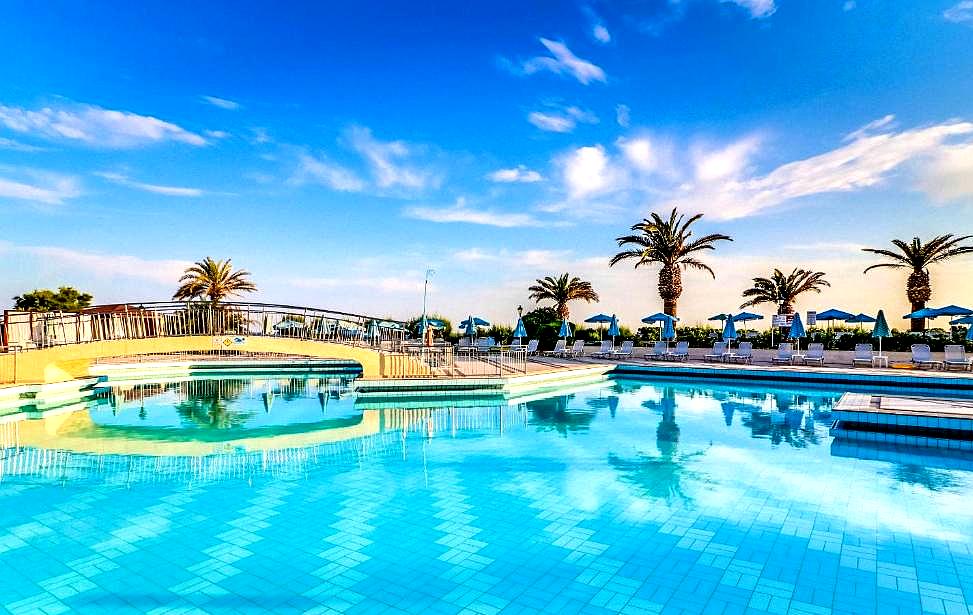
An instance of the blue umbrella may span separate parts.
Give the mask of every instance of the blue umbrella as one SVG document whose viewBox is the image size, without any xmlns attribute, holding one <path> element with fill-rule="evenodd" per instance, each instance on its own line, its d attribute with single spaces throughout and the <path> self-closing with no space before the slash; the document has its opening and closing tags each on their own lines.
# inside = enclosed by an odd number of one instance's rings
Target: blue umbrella
<svg viewBox="0 0 973 615">
<path fill-rule="evenodd" d="M 734 322 L 735 318 L 730 318 L 726 320 L 726 322 L 722 334 L 722 339 L 726 342 L 728 342 L 728 347 L 731 340 L 737 339 L 737 334 Z"/>
<path fill-rule="evenodd" d="M 797 340 L 798 350 L 800 349 L 800 338 L 806 335 L 805 329 L 799 313 L 795 313 L 789 332 L 789 337 Z"/>
<path fill-rule="evenodd" d="M 478 326 L 490 326 L 490 323 L 481 318 L 470 315 L 467 320 L 463 321 L 459 327 L 467 331 L 465 333 L 471 337 L 475 337 Z"/>
<path fill-rule="evenodd" d="M 742 312 L 738 314 L 731 317 L 734 322 L 745 322 L 753 320 L 759 320 L 764 319 L 765 316 L 749 312 Z"/>
<path fill-rule="evenodd" d="M 925 308 L 918 310 L 904 316 L 902 317 L 905 319 L 920 319 L 935 318 L 941 315 L 938 311 L 932 308 Z"/>
<path fill-rule="evenodd" d="M 426 318 L 426 324 L 429 328 L 434 329 L 445 329 L 445 322 L 437 319 Z M 417 328 L 420 334 L 424 332 L 423 322 L 418 322 Z"/>
<path fill-rule="evenodd" d="M 607 333 L 609 335 L 612 337 L 612 346 L 614 349 L 615 341 L 615 337 L 621 334 L 620 332 L 616 316 L 613 313 L 611 319 Z"/>
<path fill-rule="evenodd" d="M 832 309 L 817 313 L 817 319 L 820 320 L 830 321 L 835 320 L 846 320 L 855 314 L 832 308 Z"/>
<path fill-rule="evenodd" d="M 644 323 L 649 324 L 660 323 L 673 320 L 678 321 L 678 318 L 665 313 L 660 312 L 646 317 L 640 320 Z"/>
<path fill-rule="evenodd" d="M 861 329 L 861 323 L 872 323 L 876 322 L 876 319 L 864 313 L 860 313 L 849 318 L 845 319 L 845 322 L 851 323 L 855 323 L 859 324 L 859 329 Z"/>
<path fill-rule="evenodd" d="M 967 316 L 950 321 L 950 325 L 968 325 L 973 324 L 973 316 Z"/>
<path fill-rule="evenodd" d="M 973 341 L 973 326 L 972 326 L 968 328 L 968 330 L 966 338 L 967 341 Z"/>
<path fill-rule="evenodd" d="M 935 311 L 938 316 L 965 316 L 973 314 L 973 310 L 959 306 L 954 305 L 950 305 L 940 308 L 936 308 Z"/>
<path fill-rule="evenodd" d="M 732 315 L 727 313 L 722 313 L 712 316 L 706 320 L 713 321 L 718 320 L 722 322 L 727 319 L 732 317 Z"/>
<path fill-rule="evenodd" d="M 872 333 L 872 337 L 878 338 L 879 342 L 879 356 L 882 356 L 882 338 L 892 336 L 886 320 L 883 310 L 879 310 Z"/>
<path fill-rule="evenodd" d="M 612 318 L 612 317 L 605 314 L 597 314 L 589 318 L 584 321 L 585 323 L 598 324 L 610 323 Z M 601 328 L 599 328 L 599 339 L 601 339 L 601 335 L 602 333 Z"/>
<path fill-rule="evenodd" d="M 665 320 L 663 330 L 661 335 L 662 339 L 667 341 L 673 340 L 676 336 L 674 325 L 674 319 L 670 318 Z"/>
<path fill-rule="evenodd" d="M 559 333 L 559 337 L 561 337 L 565 339 L 573 335 L 572 330 L 570 324 L 567 319 L 563 319 Z"/>
<path fill-rule="evenodd" d="M 513 333 L 513 337 L 519 339 L 527 337 L 527 334 L 522 318 L 518 318 L 517 324 Z"/>
</svg>

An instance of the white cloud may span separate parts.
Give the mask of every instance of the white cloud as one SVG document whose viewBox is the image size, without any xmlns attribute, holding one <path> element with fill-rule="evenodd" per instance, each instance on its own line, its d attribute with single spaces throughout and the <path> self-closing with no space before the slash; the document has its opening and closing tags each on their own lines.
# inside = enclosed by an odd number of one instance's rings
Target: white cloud
<svg viewBox="0 0 973 615">
<path fill-rule="evenodd" d="M 675 195 L 673 200 L 724 219 L 745 217 L 802 197 L 818 194 L 856 191 L 881 184 L 893 170 L 912 160 L 942 159 L 946 156 L 947 164 L 941 168 L 949 171 L 957 160 L 964 161 L 966 154 L 961 152 L 950 158 L 952 140 L 963 137 L 968 140 L 973 131 L 973 123 L 955 121 L 946 123 L 897 132 L 889 131 L 874 133 L 876 122 L 868 130 L 855 132 L 853 140 L 838 148 L 812 157 L 784 164 L 763 175 L 756 175 L 746 172 L 746 146 L 735 145 L 737 156 L 727 155 L 721 165 L 716 163 L 708 173 L 697 177 L 698 182 L 683 187 L 681 194 Z M 883 118 L 877 126 L 886 128 L 892 124 L 892 119 Z M 961 193 L 965 190 L 961 180 L 955 187 Z"/>
<path fill-rule="evenodd" d="M 9 138 L 0 137 L 0 149 L 24 152 L 35 152 L 44 151 L 45 148 L 23 143 Z"/>
<path fill-rule="evenodd" d="M 370 129 L 356 126 L 348 130 L 347 137 L 352 148 L 362 156 L 369 166 L 376 185 L 381 188 L 391 188 L 398 187 L 417 190 L 437 186 L 441 179 L 432 171 L 407 164 L 403 161 L 415 153 L 414 148 L 403 141 L 380 141 L 373 136 Z"/>
<path fill-rule="evenodd" d="M 91 105 L 71 105 L 56 107 L 46 107 L 36 110 L 0 105 L 0 124 L 16 132 L 41 136 L 53 140 L 62 140 L 81 143 L 92 147 L 116 149 L 125 149 L 166 142 L 178 142 L 198 146 L 207 145 L 204 138 L 177 125 L 154 117 L 140 115 L 125 111 L 111 110 Z"/>
<path fill-rule="evenodd" d="M 599 42 L 605 44 L 611 42 L 611 34 L 604 25 L 600 24 L 595 24 L 592 30 L 592 36 Z"/>
<path fill-rule="evenodd" d="M 752 18 L 758 19 L 768 17 L 776 11 L 775 0 L 719 0 L 722 2 L 729 2 L 737 5 L 749 11 Z"/>
<path fill-rule="evenodd" d="M 963 0 L 943 11 L 943 18 L 951 22 L 956 23 L 973 24 L 973 0 Z"/>
<path fill-rule="evenodd" d="M 315 183 L 324 185 L 334 190 L 345 192 L 362 192 L 367 186 L 366 182 L 359 177 L 351 170 L 322 158 L 317 158 L 307 153 L 303 153 L 298 156 L 298 167 L 289 182 L 296 184 Z"/>
<path fill-rule="evenodd" d="M 846 0 L 843 5 L 843 11 L 848 12 L 854 10 L 857 6 L 857 2 L 854 0 Z"/>
<path fill-rule="evenodd" d="M 554 106 L 557 111 L 545 112 L 536 111 L 528 114 L 527 118 L 530 123 L 542 130 L 550 132 L 567 133 L 573 131 L 578 123 L 593 124 L 598 123 L 598 118 L 592 113 L 576 106 L 564 107 Z"/>
<path fill-rule="evenodd" d="M 207 137 L 214 139 L 224 139 L 229 137 L 230 135 L 228 132 L 220 130 L 205 130 L 204 133 Z"/>
<path fill-rule="evenodd" d="M 597 145 L 577 148 L 561 160 L 564 181 L 570 197 L 575 199 L 602 192 L 610 187 L 615 174 L 609 163 L 609 158 L 603 146 Z"/>
<path fill-rule="evenodd" d="M 273 142 L 273 138 L 271 137 L 267 128 L 263 127 L 250 127 L 251 136 L 250 141 L 254 144 L 260 145 Z"/>
<path fill-rule="evenodd" d="M 616 106 L 616 121 L 618 125 L 624 128 L 628 128 L 630 125 L 630 108 L 626 105 L 620 104 Z"/>
<path fill-rule="evenodd" d="M 540 225 L 539 221 L 529 214 L 480 209 L 468 206 L 464 198 L 459 198 L 454 205 L 446 207 L 433 207 L 423 206 L 409 207 L 403 212 L 407 217 L 439 223 L 464 223 L 509 228 Z"/>
<path fill-rule="evenodd" d="M 932 157 L 923 167 L 920 173 L 920 188 L 937 202 L 944 203 L 966 199 L 973 199 L 973 144 L 967 144 L 943 148 Z"/>
<path fill-rule="evenodd" d="M 696 149 L 693 154 L 693 163 L 696 180 L 703 182 L 708 182 L 726 178 L 738 176 L 745 168 L 751 156 L 757 149 L 760 141 L 754 137 L 746 137 L 717 150 Z"/>
<path fill-rule="evenodd" d="M 651 172 L 658 168 L 659 164 L 658 156 L 652 143 L 648 138 L 640 137 L 641 138 L 619 139 L 618 144 L 628 162 L 637 169 L 644 172 Z"/>
<path fill-rule="evenodd" d="M 524 74 L 529 75 L 545 71 L 557 74 L 567 74 L 573 77 L 579 82 L 586 85 L 594 81 L 606 82 L 606 75 L 602 68 L 573 54 L 564 43 L 540 37 L 540 42 L 552 54 L 548 56 L 537 56 L 522 63 L 521 70 Z"/>
<path fill-rule="evenodd" d="M 149 260 L 130 255 L 110 254 L 82 251 L 62 247 L 42 246 L 29 246 L 7 245 L 6 249 L 40 258 L 47 262 L 55 262 L 60 267 L 87 272 L 97 277 L 112 278 L 118 277 L 144 279 L 163 284 L 171 284 L 174 288 L 183 271 L 192 263 L 176 260 Z"/>
<path fill-rule="evenodd" d="M 478 247 L 470 248 L 456 251 L 451 255 L 453 259 L 462 263 L 482 263 L 487 262 L 508 267 L 515 267 L 519 269 L 532 268 L 548 268 L 562 265 L 566 259 L 570 257 L 572 252 L 568 250 L 542 250 L 538 249 L 521 251 L 504 249 L 498 250 L 488 250 Z"/>
<path fill-rule="evenodd" d="M 113 183 L 131 188 L 148 192 L 167 196 L 184 197 L 199 197 L 204 194 L 204 190 L 194 188 L 153 184 L 134 181 L 122 174 L 109 172 L 100 172 L 95 175 Z"/>
<path fill-rule="evenodd" d="M 28 168 L 16 167 L 0 167 L 0 199 L 11 199 L 53 205 L 58 205 L 69 199 L 75 198 L 81 195 L 81 185 L 76 177 Z"/>
<path fill-rule="evenodd" d="M 539 129 L 550 132 L 566 133 L 571 131 L 576 127 L 576 122 L 572 119 L 568 117 L 555 114 L 544 113 L 535 111 L 528 114 L 527 118 L 529 122 Z"/>
<path fill-rule="evenodd" d="M 499 183 L 533 183 L 541 181 L 543 179 L 540 173 L 534 170 L 530 170 L 523 165 L 519 165 L 513 168 L 500 169 L 489 174 L 488 177 L 491 181 Z"/>
<path fill-rule="evenodd" d="M 213 96 L 204 95 L 200 97 L 201 101 L 216 107 L 227 110 L 237 110 L 241 108 L 240 104 L 234 101 Z"/>
</svg>

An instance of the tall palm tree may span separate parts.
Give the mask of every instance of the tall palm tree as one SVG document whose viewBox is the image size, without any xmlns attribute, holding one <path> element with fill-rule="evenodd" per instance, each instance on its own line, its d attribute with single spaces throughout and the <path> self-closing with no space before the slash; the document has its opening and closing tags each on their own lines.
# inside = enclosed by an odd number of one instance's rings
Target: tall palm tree
<svg viewBox="0 0 973 615">
<path fill-rule="evenodd" d="M 610 262 L 611 267 L 624 260 L 635 260 L 635 267 L 656 263 L 661 265 L 658 281 L 658 290 L 664 305 L 664 312 L 677 317 L 677 302 L 683 291 L 680 266 L 685 269 L 691 268 L 708 272 L 715 278 L 715 274 L 710 267 L 698 259 L 697 252 L 715 249 L 715 242 L 723 240 L 732 241 L 730 236 L 722 234 L 710 234 L 694 239 L 690 227 L 704 216 L 696 214 L 687 219 L 674 208 L 666 220 L 655 212 L 630 228 L 638 233 L 616 238 L 619 247 L 628 246 L 632 247 L 613 256 Z"/>
<path fill-rule="evenodd" d="M 824 272 L 817 272 L 796 268 L 789 274 L 785 275 L 780 270 L 775 268 L 770 278 L 759 277 L 753 278 L 753 287 L 744 291 L 742 296 L 750 299 L 742 304 L 740 309 L 764 303 L 775 303 L 778 307 L 778 314 L 788 314 L 793 313 L 795 300 L 799 295 L 809 292 L 820 293 L 823 287 L 830 287 L 830 283 L 826 280 Z"/>
<path fill-rule="evenodd" d="M 899 251 L 882 249 L 864 248 L 864 251 L 885 257 L 890 261 L 873 265 L 865 269 L 865 273 L 873 269 L 885 267 L 892 268 L 911 269 L 906 286 L 906 293 L 913 311 L 923 309 L 932 294 L 929 265 L 940 263 L 962 254 L 973 253 L 973 245 L 959 245 L 968 240 L 973 239 L 973 235 L 957 236 L 946 234 L 935 237 L 924 244 L 917 236 L 909 243 L 896 238 L 891 242 Z M 923 330 L 923 319 L 911 319 L 911 330 L 918 332 Z"/>
<path fill-rule="evenodd" d="M 214 306 L 227 297 L 246 292 L 253 292 L 257 290 L 256 286 L 250 281 L 250 272 L 240 269 L 233 271 L 231 259 L 216 261 L 209 256 L 185 270 L 184 274 L 179 280 L 180 286 L 173 296 L 173 300 L 187 300 L 207 298 Z"/>
<path fill-rule="evenodd" d="M 529 287 L 529 298 L 537 303 L 546 300 L 552 301 L 561 318 L 568 319 L 570 315 L 568 303 L 573 300 L 583 300 L 587 302 L 599 302 L 599 297 L 593 288 L 590 282 L 584 281 L 577 277 L 571 277 L 567 272 L 556 278 L 551 276 L 536 280 L 536 284 Z"/>
</svg>

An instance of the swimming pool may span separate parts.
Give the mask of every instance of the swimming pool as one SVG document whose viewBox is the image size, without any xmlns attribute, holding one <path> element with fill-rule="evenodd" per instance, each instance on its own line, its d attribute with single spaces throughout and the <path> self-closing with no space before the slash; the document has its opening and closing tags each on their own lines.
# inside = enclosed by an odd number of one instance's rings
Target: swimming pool
<svg viewBox="0 0 973 615">
<path fill-rule="evenodd" d="M 342 378 L 240 378 L 149 383 L 104 391 L 93 399 L 31 418 L 0 423 L 3 456 L 0 479 L 0 598 L 10 612 L 239 612 L 270 608 L 278 612 L 559 613 L 972 613 L 973 586 L 973 456 L 955 452 L 839 444 L 828 436 L 829 410 L 842 391 L 621 379 L 501 402 L 472 398 L 405 409 L 356 399 Z"/>
</svg>

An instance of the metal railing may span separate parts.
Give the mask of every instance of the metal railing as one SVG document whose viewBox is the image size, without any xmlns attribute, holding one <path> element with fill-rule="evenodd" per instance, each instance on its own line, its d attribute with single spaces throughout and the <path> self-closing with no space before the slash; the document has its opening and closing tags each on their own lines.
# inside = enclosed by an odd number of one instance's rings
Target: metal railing
<svg viewBox="0 0 973 615">
<path fill-rule="evenodd" d="M 37 312 L 5 311 L 2 326 L 2 351 L 25 351 L 56 346 L 112 340 L 204 335 L 227 338 L 220 341 L 227 350 L 241 347 L 248 336 L 307 339 L 383 349 L 391 349 L 400 345 L 406 336 L 405 323 L 391 319 L 316 308 L 276 304 L 225 302 L 217 305 L 201 302 L 141 302 L 90 307 L 80 312 Z"/>
<path fill-rule="evenodd" d="M 397 347 L 403 356 L 410 357 L 428 367 L 430 373 L 425 375 L 436 377 L 491 376 L 499 376 L 515 374 L 523 374 L 527 372 L 527 357 L 525 349 L 516 349 L 500 346 L 487 350 L 478 351 L 467 348 L 459 348 L 446 344 L 427 346 L 419 344 L 402 343 Z"/>
</svg>

